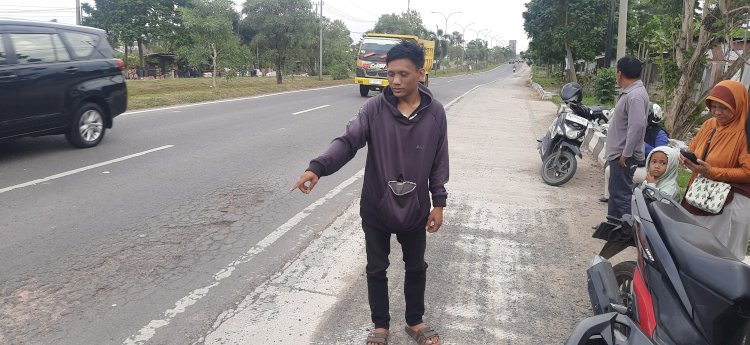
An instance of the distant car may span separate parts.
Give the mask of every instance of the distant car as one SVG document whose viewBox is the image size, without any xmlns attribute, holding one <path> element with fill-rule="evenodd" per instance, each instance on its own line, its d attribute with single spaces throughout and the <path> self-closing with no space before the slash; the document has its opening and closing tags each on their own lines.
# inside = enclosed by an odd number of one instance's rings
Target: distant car
<svg viewBox="0 0 750 345">
<path fill-rule="evenodd" d="M 0 20 L 0 140 L 55 134 L 65 134 L 67 139 L 73 146 L 81 148 L 93 147 L 101 142 L 107 128 L 112 128 L 114 117 L 126 111 L 127 103 L 127 90 L 123 74 L 124 66 L 122 61 L 116 58 L 103 30 L 87 27 L 53 23 L 10 20 Z"/>
</svg>

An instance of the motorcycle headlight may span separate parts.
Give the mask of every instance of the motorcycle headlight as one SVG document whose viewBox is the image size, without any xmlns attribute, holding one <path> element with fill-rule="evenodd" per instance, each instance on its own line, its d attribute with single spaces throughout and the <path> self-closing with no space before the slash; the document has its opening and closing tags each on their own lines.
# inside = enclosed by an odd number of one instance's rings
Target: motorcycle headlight
<svg viewBox="0 0 750 345">
<path fill-rule="evenodd" d="M 565 131 L 565 134 L 567 138 L 575 140 L 578 139 L 581 134 L 581 132 L 584 130 L 576 130 L 569 127 L 567 127 Z"/>
<path fill-rule="evenodd" d="M 556 135 L 564 135 L 565 133 L 565 129 L 564 131 L 563 126 L 556 126 Z"/>
</svg>

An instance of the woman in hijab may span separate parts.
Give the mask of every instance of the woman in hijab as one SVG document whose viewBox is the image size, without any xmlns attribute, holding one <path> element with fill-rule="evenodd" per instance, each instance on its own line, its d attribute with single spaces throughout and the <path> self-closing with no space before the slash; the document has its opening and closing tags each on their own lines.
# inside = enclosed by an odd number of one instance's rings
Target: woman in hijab
<svg viewBox="0 0 750 345">
<path fill-rule="evenodd" d="M 646 162 L 646 176 L 643 184 L 652 186 L 658 189 L 665 195 L 677 201 L 680 201 L 680 190 L 677 182 L 677 178 L 679 167 L 680 154 L 677 150 L 666 146 L 659 146 L 652 149 L 647 158 Z"/>
<path fill-rule="evenodd" d="M 718 83 L 712 90 L 705 102 L 713 117 L 704 122 L 688 149 L 698 157 L 698 165 L 683 157 L 680 158 L 682 163 L 692 171 L 688 189 L 698 174 L 715 181 L 725 182 L 731 185 L 731 192 L 721 211 L 717 214 L 708 213 L 690 205 L 683 201 L 683 205 L 731 251 L 740 260 L 744 259 L 750 238 L 750 145 L 748 140 L 750 129 L 748 121 L 748 92 L 745 86 L 738 82 L 729 80 Z"/>
</svg>

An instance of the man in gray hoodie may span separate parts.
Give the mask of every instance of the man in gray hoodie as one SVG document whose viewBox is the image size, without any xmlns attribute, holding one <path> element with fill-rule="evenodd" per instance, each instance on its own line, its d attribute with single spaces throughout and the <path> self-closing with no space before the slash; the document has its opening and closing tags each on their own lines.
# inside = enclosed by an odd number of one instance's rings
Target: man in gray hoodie
<svg viewBox="0 0 750 345">
<path fill-rule="evenodd" d="M 389 86 L 379 95 L 368 100 L 348 124 L 344 134 L 334 139 L 324 153 L 310 162 L 309 166 L 292 188 L 308 195 L 320 177 L 333 174 L 354 157 L 358 149 L 368 145 L 368 150 L 360 206 L 360 212 L 366 243 L 368 296 L 374 328 L 367 338 L 367 345 L 386 344 L 390 323 L 388 292 L 386 270 L 389 266 L 390 238 L 395 233 L 402 248 L 405 271 L 406 332 L 416 340 L 423 339 L 425 344 L 441 344 L 438 333 L 423 322 L 427 263 L 424 259 L 426 244 L 426 232 L 436 233 L 443 223 L 443 210 L 448 195 L 444 186 L 449 176 L 447 126 L 444 108 L 420 82 L 425 75 L 423 50 L 415 43 L 404 41 L 389 50 L 386 60 Z"/>
</svg>

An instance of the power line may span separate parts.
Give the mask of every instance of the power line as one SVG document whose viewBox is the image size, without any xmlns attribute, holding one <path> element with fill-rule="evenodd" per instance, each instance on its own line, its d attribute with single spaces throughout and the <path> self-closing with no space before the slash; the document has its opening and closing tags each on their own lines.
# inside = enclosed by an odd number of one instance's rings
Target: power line
<svg viewBox="0 0 750 345">
<path fill-rule="evenodd" d="M 329 4 L 326 8 L 329 12 L 340 18 L 350 21 L 364 23 L 376 23 L 376 21 L 370 21 L 357 18 L 342 11 L 330 5 Z"/>
<path fill-rule="evenodd" d="M 378 17 L 378 15 L 372 13 L 356 4 L 356 1 L 350 1 L 348 4 L 352 5 L 356 7 L 370 15 L 376 17 Z"/>
</svg>

